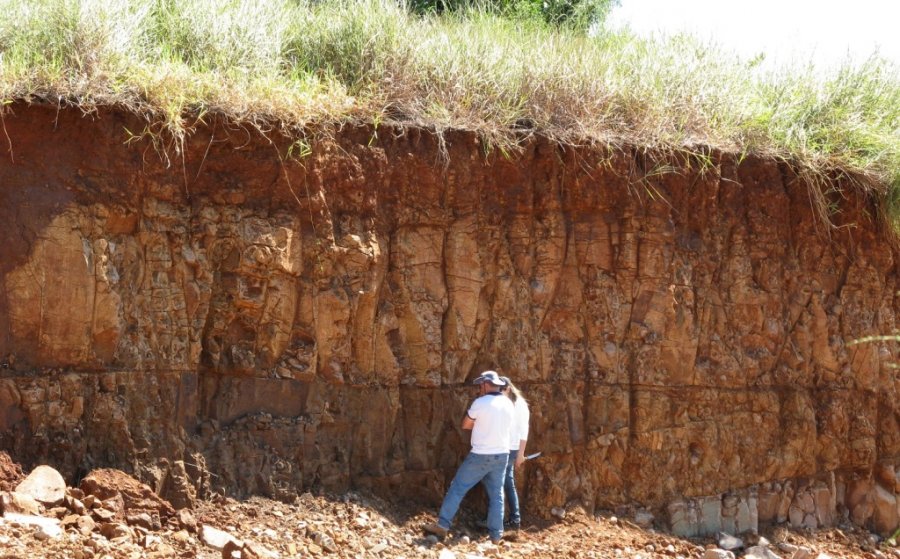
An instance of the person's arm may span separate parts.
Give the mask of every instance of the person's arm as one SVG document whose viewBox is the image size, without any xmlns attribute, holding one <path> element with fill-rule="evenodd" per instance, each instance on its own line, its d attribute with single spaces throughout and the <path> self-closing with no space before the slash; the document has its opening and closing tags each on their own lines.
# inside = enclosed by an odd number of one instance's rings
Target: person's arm
<svg viewBox="0 0 900 559">
<path fill-rule="evenodd" d="M 478 417 L 479 403 L 477 399 L 472 403 L 463 418 L 461 424 L 461 428 L 464 430 L 469 430 L 473 429 L 475 421 Z"/>
<path fill-rule="evenodd" d="M 515 461 L 515 467 L 517 468 L 524 464 L 525 460 L 525 450 L 527 442 L 527 439 L 521 439 L 520 442 Z"/>
<path fill-rule="evenodd" d="M 525 461 L 525 450 L 529 433 L 530 412 L 526 403 L 522 401 L 517 412 L 519 422 L 518 427 L 519 431 L 520 441 L 515 463 L 516 468 L 520 467 Z"/>
</svg>

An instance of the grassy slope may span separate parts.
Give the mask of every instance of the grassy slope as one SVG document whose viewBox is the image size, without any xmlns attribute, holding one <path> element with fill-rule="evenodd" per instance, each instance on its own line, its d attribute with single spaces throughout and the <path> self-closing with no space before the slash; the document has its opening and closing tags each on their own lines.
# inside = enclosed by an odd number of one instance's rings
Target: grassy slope
<svg viewBox="0 0 900 559">
<path fill-rule="evenodd" d="M 835 169 L 849 171 L 885 194 L 890 208 L 900 193 L 900 80 L 895 66 L 877 59 L 821 77 L 811 67 L 764 74 L 754 62 L 742 61 L 687 37 L 647 41 L 621 33 L 590 36 L 473 13 L 465 17 L 417 18 L 386 1 L 308 3 L 300 0 L 0 0 L 0 99 L 57 98 L 83 106 L 118 102 L 155 115 L 156 122 L 178 135 L 209 110 L 219 111 L 241 120 L 259 123 L 277 121 L 299 126 L 313 121 L 351 118 L 377 122 L 389 118 L 442 128 L 472 129 L 498 142 L 513 142 L 523 127 L 565 141 L 629 142 L 652 147 L 687 149 L 700 145 L 784 157 L 814 177 L 833 177 Z"/>
</svg>

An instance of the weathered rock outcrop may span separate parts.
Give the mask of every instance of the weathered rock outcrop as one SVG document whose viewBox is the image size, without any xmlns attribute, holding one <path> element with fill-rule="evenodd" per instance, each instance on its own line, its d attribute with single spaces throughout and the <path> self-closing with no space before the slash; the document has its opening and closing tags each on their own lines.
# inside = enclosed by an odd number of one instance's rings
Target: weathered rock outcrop
<svg viewBox="0 0 900 559">
<path fill-rule="evenodd" d="M 435 497 L 468 447 L 458 424 L 471 394 L 464 382 L 485 368 L 498 368 L 518 381 L 532 405 L 532 446 L 545 454 L 527 470 L 527 504 L 535 510 L 577 501 L 591 507 L 637 503 L 655 509 L 686 534 L 780 520 L 819 525 L 845 517 L 883 529 L 897 524 L 898 388 L 889 343 L 847 345 L 854 338 L 896 329 L 897 253 L 877 227 L 872 203 L 851 189 L 835 196 L 837 229 L 828 230 L 814 214 L 807 185 L 785 163 L 714 153 L 701 162 L 624 148 L 563 147 L 535 138 L 509 157 L 488 153 L 471 133 L 451 132 L 441 141 L 423 129 L 347 127 L 288 152 L 289 141 L 217 120 L 191 134 L 181 151 L 158 152 L 149 136 L 129 143 L 127 132 L 146 127 L 137 116 L 108 109 L 86 116 L 72 110 L 16 105 L 5 115 L 0 168 L 0 358 L 0 447 L 27 464 L 50 463 L 71 477 L 105 465 L 131 472 L 179 503 L 219 490 L 287 497 L 311 485 L 334 489 L 353 486 Z"/>
<path fill-rule="evenodd" d="M 0 491 L 4 492 L 13 491 L 18 484 L 26 477 L 20 466 L 12 460 L 6 452 L 0 450 Z"/>
</svg>

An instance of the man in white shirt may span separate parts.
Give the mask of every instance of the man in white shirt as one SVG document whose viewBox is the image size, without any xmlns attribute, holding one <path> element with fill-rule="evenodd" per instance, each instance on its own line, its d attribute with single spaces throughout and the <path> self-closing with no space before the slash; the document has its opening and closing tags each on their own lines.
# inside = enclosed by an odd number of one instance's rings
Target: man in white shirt
<svg viewBox="0 0 900 559">
<path fill-rule="evenodd" d="M 515 476 L 516 469 L 520 468 L 525 461 L 525 450 L 529 433 L 530 412 L 526 401 L 522 394 L 509 378 L 504 375 L 499 378 L 507 384 L 501 390 L 514 404 L 515 413 L 513 427 L 510 434 L 508 466 L 505 473 L 504 492 L 504 500 L 508 504 L 510 512 L 508 521 L 504 523 L 504 528 L 511 540 L 516 535 L 520 528 L 521 522 L 521 514 Z M 487 528 L 487 520 L 478 520 L 478 526 Z"/>
<path fill-rule="evenodd" d="M 503 532 L 504 499 L 503 494 L 504 477 L 509 457 L 509 443 L 514 425 L 515 408 L 512 402 L 499 391 L 506 384 L 495 371 L 486 371 L 472 382 L 479 386 L 479 396 L 472 404 L 462 422 L 461 429 L 472 430 L 471 443 L 472 449 L 458 469 L 441 506 L 437 523 L 425 525 L 423 530 L 442 538 L 446 536 L 463 498 L 470 489 L 480 482 L 484 482 L 489 501 L 488 526 L 491 541 L 496 544 L 500 542 Z"/>
</svg>

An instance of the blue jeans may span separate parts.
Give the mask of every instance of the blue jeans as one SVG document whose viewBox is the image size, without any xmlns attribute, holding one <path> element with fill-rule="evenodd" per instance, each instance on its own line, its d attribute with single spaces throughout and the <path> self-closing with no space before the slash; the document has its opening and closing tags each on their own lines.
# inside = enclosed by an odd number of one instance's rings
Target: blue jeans
<svg viewBox="0 0 900 559">
<path fill-rule="evenodd" d="M 515 477 L 515 463 L 518 451 L 516 450 L 510 450 L 508 458 L 508 464 L 506 470 L 504 486 L 504 493 L 509 505 L 509 523 L 519 527 L 521 521 L 519 502 L 516 488 Z"/>
<path fill-rule="evenodd" d="M 438 524 L 444 528 L 449 529 L 456 514 L 463 498 L 469 490 L 477 484 L 483 481 L 487 491 L 489 504 L 488 519 L 488 528 L 491 539 L 498 539 L 502 537 L 504 500 L 503 493 L 504 477 L 507 467 L 508 453 L 488 455 L 475 454 L 470 452 L 458 469 L 443 501 L 439 514 Z"/>
</svg>

